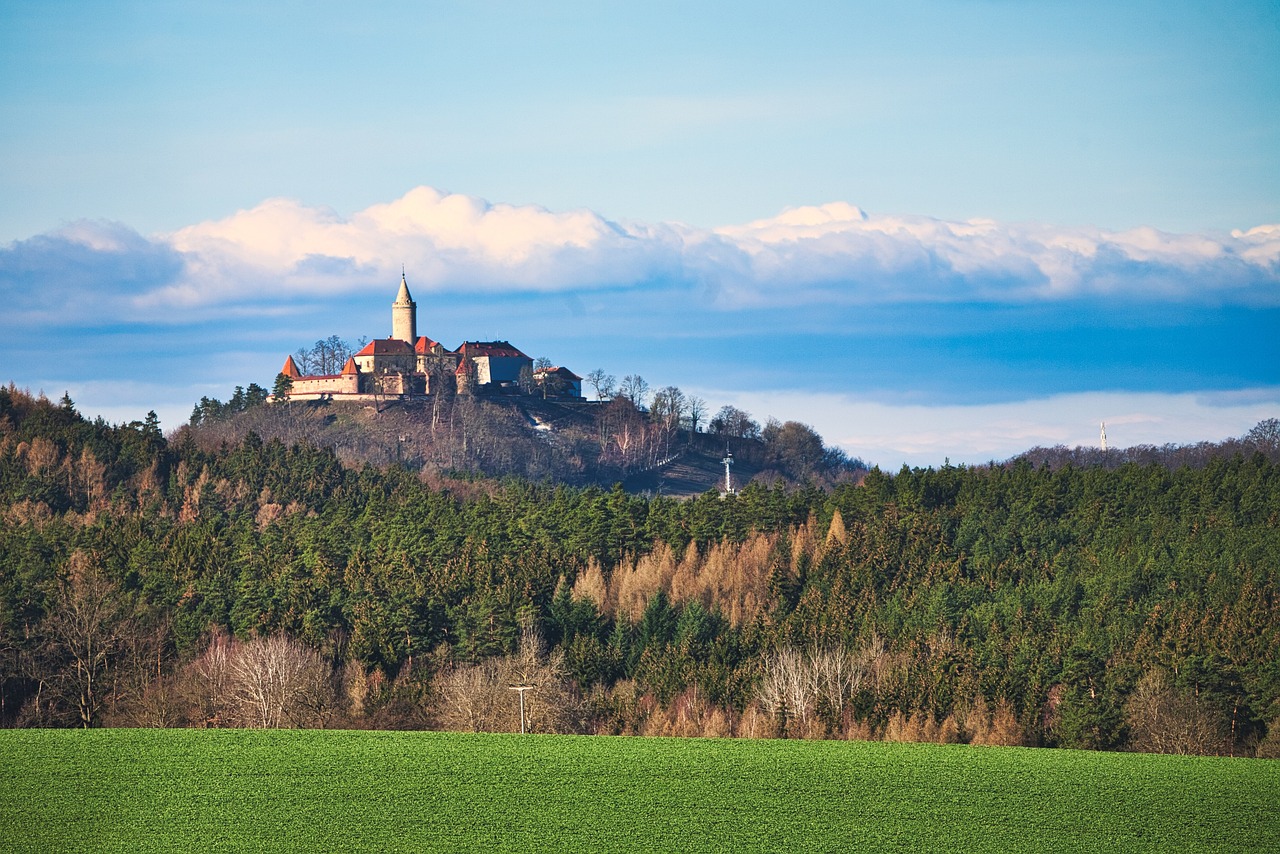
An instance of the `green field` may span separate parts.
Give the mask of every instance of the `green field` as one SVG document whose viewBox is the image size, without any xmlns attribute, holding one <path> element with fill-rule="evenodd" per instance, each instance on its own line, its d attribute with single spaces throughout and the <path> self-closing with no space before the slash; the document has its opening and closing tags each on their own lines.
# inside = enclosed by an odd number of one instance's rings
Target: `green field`
<svg viewBox="0 0 1280 854">
<path fill-rule="evenodd" d="M 346 731 L 151 730 L 0 730 L 0 848 L 13 851 L 438 850 L 574 851 L 579 850 L 711 850 L 846 851 L 850 850 L 1135 851 L 1280 850 L 1280 762 L 1045 750 L 870 743 L 479 735 Z"/>
</svg>

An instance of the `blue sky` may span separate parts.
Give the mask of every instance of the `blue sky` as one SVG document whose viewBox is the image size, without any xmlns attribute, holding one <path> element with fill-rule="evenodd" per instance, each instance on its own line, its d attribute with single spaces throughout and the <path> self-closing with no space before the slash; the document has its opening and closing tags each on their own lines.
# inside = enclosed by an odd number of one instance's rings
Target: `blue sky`
<svg viewBox="0 0 1280 854">
<path fill-rule="evenodd" d="M 1275 3 L 951 3 L 546 3 L 0 3 L 0 379 L 75 399 L 83 411 L 125 421 L 156 408 L 167 428 L 179 426 L 201 394 L 226 398 L 235 384 L 270 383 L 285 354 L 326 335 L 382 337 L 402 263 L 419 306 L 421 330 L 447 343 L 496 336 L 576 369 L 634 373 L 766 416 L 804 419 L 853 454 L 884 466 L 996 460 L 1036 444 L 1093 443 L 1103 419 L 1112 444 L 1182 442 L 1238 435 L 1280 407 L 1280 10 Z"/>
</svg>

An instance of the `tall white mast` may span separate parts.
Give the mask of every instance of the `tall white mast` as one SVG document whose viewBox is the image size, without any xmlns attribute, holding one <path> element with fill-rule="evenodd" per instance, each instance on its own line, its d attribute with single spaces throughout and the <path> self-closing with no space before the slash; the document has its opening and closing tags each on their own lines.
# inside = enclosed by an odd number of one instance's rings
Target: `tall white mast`
<svg viewBox="0 0 1280 854">
<path fill-rule="evenodd" d="M 1107 451 L 1107 440 L 1105 426 L 1105 422 L 1101 422 L 1100 441 L 1100 446 L 1102 451 Z"/>
</svg>

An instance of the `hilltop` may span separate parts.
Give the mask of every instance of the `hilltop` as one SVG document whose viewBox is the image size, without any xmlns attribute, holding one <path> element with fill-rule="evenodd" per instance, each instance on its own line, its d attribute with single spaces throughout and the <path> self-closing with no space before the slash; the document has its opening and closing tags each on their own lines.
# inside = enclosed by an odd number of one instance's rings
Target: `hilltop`
<svg viewBox="0 0 1280 854">
<path fill-rule="evenodd" d="M 323 400 L 256 403 L 196 418 L 174 433 L 180 442 L 189 439 L 207 450 L 240 442 L 250 433 L 289 445 L 300 442 L 331 450 L 348 466 L 397 464 L 429 474 L 527 478 L 576 485 L 610 485 L 619 481 L 630 492 L 685 497 L 724 488 L 724 457 L 733 454 L 732 480 L 735 490 L 756 479 L 768 482 L 831 484 L 857 478 L 866 467 L 825 444 L 814 430 L 797 422 L 756 424 L 746 413 L 727 407 L 734 423 L 723 417 L 712 418 L 710 433 L 691 429 L 652 406 L 642 409 L 622 394 L 604 402 L 547 399 L 528 394 L 458 395 L 387 401 L 379 404 Z"/>
<path fill-rule="evenodd" d="M 300 442 L 333 449 L 347 465 L 402 465 L 432 474 L 527 478 L 579 485 L 624 483 L 630 491 L 687 497 L 715 489 L 732 491 L 758 476 L 772 481 L 834 483 L 852 476 L 864 466 L 825 444 L 808 425 L 770 421 L 762 427 L 749 414 L 728 406 L 711 418 L 706 401 L 671 386 L 653 389 L 637 374 L 618 380 L 598 368 L 586 376 L 596 399 L 585 398 L 582 377 L 544 357 L 535 360 L 507 341 L 465 341 L 453 350 L 418 331 L 417 308 L 403 273 L 391 313 L 391 334 L 353 347 L 335 335 L 288 356 L 270 391 L 254 383 L 236 390 L 228 404 L 202 397 L 193 410 L 187 435 L 206 449 L 243 440 L 250 432 L 289 444 Z M 739 469 L 728 485 L 721 464 L 731 454 Z"/>
</svg>

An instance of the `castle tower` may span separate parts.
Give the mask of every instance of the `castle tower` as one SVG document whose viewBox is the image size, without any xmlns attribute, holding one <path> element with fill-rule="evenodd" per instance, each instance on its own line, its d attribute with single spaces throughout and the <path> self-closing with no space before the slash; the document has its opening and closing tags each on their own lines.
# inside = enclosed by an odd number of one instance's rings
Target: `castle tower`
<svg viewBox="0 0 1280 854">
<path fill-rule="evenodd" d="M 402 280 L 397 297 L 392 307 L 393 321 L 392 338 L 401 340 L 413 346 L 417 340 L 416 327 L 416 304 L 411 298 L 404 275 L 402 270 Z"/>
</svg>

